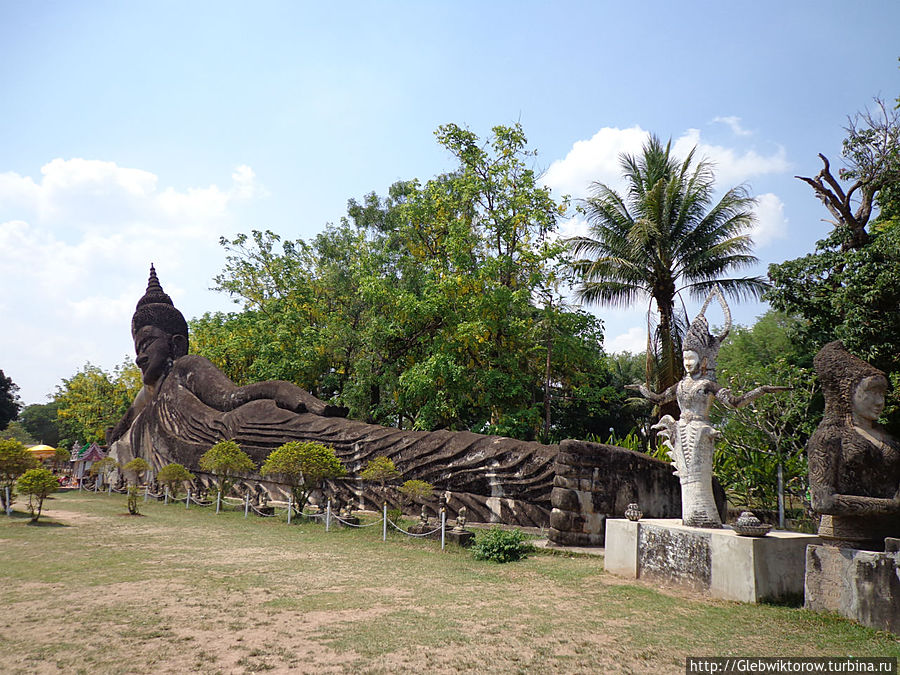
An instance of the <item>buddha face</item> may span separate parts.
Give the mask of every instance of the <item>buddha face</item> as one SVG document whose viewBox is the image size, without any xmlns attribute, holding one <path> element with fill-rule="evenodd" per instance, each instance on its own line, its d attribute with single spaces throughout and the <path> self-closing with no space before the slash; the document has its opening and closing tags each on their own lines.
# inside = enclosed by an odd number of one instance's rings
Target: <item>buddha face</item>
<svg viewBox="0 0 900 675">
<path fill-rule="evenodd" d="M 135 335 L 134 340 L 137 357 L 135 362 L 142 372 L 144 385 L 154 386 L 166 372 L 173 359 L 173 340 L 171 336 L 160 328 L 148 325 L 139 329 Z"/>
<path fill-rule="evenodd" d="M 888 385 L 886 378 L 880 375 L 863 378 L 857 386 L 853 396 L 853 412 L 855 417 L 872 422 L 876 421 L 880 416 L 883 410 L 885 401 L 885 395 Z"/>
<path fill-rule="evenodd" d="M 700 364 L 700 356 L 696 351 L 690 350 L 685 350 L 683 353 L 683 362 L 684 368 L 687 373 L 692 375 L 698 371 Z"/>
</svg>

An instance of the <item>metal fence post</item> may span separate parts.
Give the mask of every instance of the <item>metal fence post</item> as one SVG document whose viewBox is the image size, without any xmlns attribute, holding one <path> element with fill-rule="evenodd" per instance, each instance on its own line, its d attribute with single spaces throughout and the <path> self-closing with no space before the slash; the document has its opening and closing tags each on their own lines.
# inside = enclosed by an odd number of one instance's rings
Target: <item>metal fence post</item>
<svg viewBox="0 0 900 675">
<path fill-rule="evenodd" d="M 169 489 L 167 485 L 164 488 L 164 505 L 168 505 L 169 495 Z"/>
<path fill-rule="evenodd" d="M 387 505 L 386 500 L 383 504 L 383 541 L 386 541 L 387 527 Z"/>
<path fill-rule="evenodd" d="M 221 509 L 221 500 L 222 494 L 220 489 L 217 493 L 216 512 L 216 514 L 219 514 Z"/>
<path fill-rule="evenodd" d="M 326 517 L 326 532 L 330 532 L 331 510 L 331 501 L 330 498 L 327 502 Z"/>
<path fill-rule="evenodd" d="M 187 491 L 186 504 L 186 510 L 187 508 L 188 510 L 191 499 L 191 490 L 189 487 Z"/>
<path fill-rule="evenodd" d="M 287 520 L 287 524 L 290 525 L 292 520 L 293 504 L 292 496 L 290 497 L 289 498 L 288 507 Z"/>
<path fill-rule="evenodd" d="M 248 517 L 249 505 L 249 493 L 248 493 L 246 494 L 245 495 L 244 516 L 246 518 Z"/>
<path fill-rule="evenodd" d="M 446 520 L 446 512 L 442 507 L 441 512 L 441 550 L 443 551 L 445 548 L 445 542 Z"/>
<path fill-rule="evenodd" d="M 12 511 L 10 492 L 10 488 L 8 486 L 5 488 L 6 502 L 6 515 L 9 516 L 11 515 Z"/>
</svg>

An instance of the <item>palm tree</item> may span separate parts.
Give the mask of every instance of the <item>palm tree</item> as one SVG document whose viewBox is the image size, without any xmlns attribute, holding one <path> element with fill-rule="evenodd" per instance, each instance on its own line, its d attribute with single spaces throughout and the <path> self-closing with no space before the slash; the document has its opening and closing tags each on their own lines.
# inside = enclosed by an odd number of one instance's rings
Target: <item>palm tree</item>
<svg viewBox="0 0 900 675">
<path fill-rule="evenodd" d="M 624 307 L 648 296 L 655 304 L 659 318 L 655 332 L 648 328 L 647 379 L 660 392 L 683 376 L 680 355 L 681 340 L 686 328 L 684 313 L 676 313 L 676 301 L 685 291 L 694 299 L 702 299 L 717 282 L 726 294 L 739 299 L 757 298 L 767 285 L 761 277 L 724 278 L 731 271 L 757 264 L 757 258 L 751 254 L 752 240 L 746 233 L 755 220 L 753 209 L 755 202 L 742 185 L 731 189 L 713 206 L 714 176 L 710 162 L 694 160 L 694 148 L 682 162 L 671 155 L 671 140 L 665 146 L 652 134 L 639 156 L 623 154 L 619 160 L 629 189 L 626 198 L 599 181 L 592 184 L 592 195 L 584 203 L 589 220 L 589 235 L 567 240 L 577 259 L 572 266 L 581 279 L 576 295 L 585 303 Z"/>
</svg>

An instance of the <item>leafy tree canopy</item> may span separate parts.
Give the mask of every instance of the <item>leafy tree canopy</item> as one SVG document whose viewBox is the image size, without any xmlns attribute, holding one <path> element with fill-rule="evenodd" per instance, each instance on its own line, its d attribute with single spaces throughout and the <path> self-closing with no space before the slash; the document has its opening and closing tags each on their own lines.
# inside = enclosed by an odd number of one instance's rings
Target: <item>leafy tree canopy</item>
<svg viewBox="0 0 900 675">
<path fill-rule="evenodd" d="M 322 481 L 346 475 L 345 468 L 335 454 L 334 449 L 321 443 L 291 441 L 272 451 L 263 464 L 260 471 L 262 475 L 277 475 L 291 485 L 295 507 L 302 512 L 312 491 L 321 485 Z"/>
<path fill-rule="evenodd" d="M 592 196 L 582 205 L 589 219 L 589 235 L 568 240 L 575 257 L 574 269 L 581 281 L 576 294 L 586 302 L 614 306 L 627 306 L 648 297 L 656 308 L 659 324 L 649 333 L 645 378 L 660 392 L 678 381 L 683 373 L 681 362 L 681 340 L 687 328 L 686 318 L 675 309 L 681 292 L 702 299 L 717 282 L 732 298 L 758 297 L 766 285 L 759 277 L 732 277 L 733 272 L 753 265 L 758 261 L 751 253 L 752 241 L 747 233 L 754 220 L 754 201 L 743 187 L 730 188 L 715 202 L 714 176 L 710 162 L 695 159 L 693 150 L 682 161 L 671 155 L 671 142 L 664 145 L 657 136 L 651 136 L 639 155 L 621 155 L 620 164 L 629 189 L 623 196 L 606 184 L 594 183 Z"/>
<path fill-rule="evenodd" d="M 44 468 L 34 468 L 28 470 L 19 478 L 17 485 L 19 492 L 29 496 L 29 509 L 31 516 L 31 522 L 37 522 L 41 514 L 43 503 L 46 497 L 56 491 L 60 487 L 56 477 L 50 471 Z"/>
<path fill-rule="evenodd" d="M 5 511 L 8 506 L 6 494 L 8 488 L 11 504 L 14 499 L 15 494 L 14 490 L 17 479 L 28 470 L 37 467 L 39 462 L 32 454 L 28 452 L 23 444 L 18 441 L 10 439 L 0 440 L 0 507 Z"/>
<path fill-rule="evenodd" d="M 80 371 L 57 387 L 54 402 L 57 407 L 61 445 L 69 447 L 77 441 L 104 443 L 106 429 L 114 426 L 126 411 L 142 386 L 140 371 L 131 360 L 127 359 L 111 373 L 89 363 Z"/>
<path fill-rule="evenodd" d="M 468 130 L 452 124 L 439 127 L 436 138 L 456 159 L 454 170 L 423 183 L 417 180 L 397 182 L 383 198 L 373 194 L 348 203 L 347 217 L 310 241 L 289 241 L 272 232 L 257 231 L 221 241 L 228 252 L 227 263 L 216 284 L 244 306 L 239 313 L 206 315 L 192 322 L 192 349 L 207 357 L 238 383 L 283 378 L 348 408 L 354 418 L 401 428 L 466 430 L 550 441 L 609 426 L 618 413 L 619 395 L 608 389 L 610 377 L 602 347 L 602 323 L 592 315 L 564 306 L 560 289 L 569 279 L 565 248 L 553 234 L 567 204 L 555 202 L 530 166 L 535 160 L 520 126 L 496 127 L 485 141 Z"/>
<path fill-rule="evenodd" d="M 362 480 L 375 482 L 379 483 L 382 487 L 387 483 L 397 479 L 402 475 L 391 459 L 385 456 L 379 456 L 369 460 L 365 468 L 358 474 Z"/>
<path fill-rule="evenodd" d="M 45 404 L 34 404 L 26 406 L 19 415 L 19 419 L 23 427 L 29 434 L 33 438 L 40 442 L 54 447 L 60 445 L 60 433 L 58 425 L 58 413 L 59 405 L 56 401 Z"/>
<path fill-rule="evenodd" d="M 202 455 L 199 461 L 199 465 L 202 470 L 212 473 L 216 476 L 220 490 L 223 495 L 227 495 L 233 482 L 233 478 L 240 474 L 250 473 L 256 470 L 256 466 L 252 459 L 242 450 L 236 442 L 223 440 L 218 442 Z"/>
<path fill-rule="evenodd" d="M 18 393 L 19 387 L 8 377 L 7 377 L 0 368 L 0 432 L 7 427 L 8 423 L 16 419 L 21 408 Z"/>
<path fill-rule="evenodd" d="M 125 472 L 130 473 L 133 477 L 133 482 L 135 483 L 139 482 L 143 473 L 151 468 L 148 462 L 141 457 L 137 457 L 129 461 L 122 467 Z"/>
<path fill-rule="evenodd" d="M 182 465 L 178 463 L 170 463 L 160 469 L 157 475 L 157 481 L 161 484 L 167 486 L 172 497 L 177 497 L 179 487 L 185 482 L 194 480 L 195 476 Z"/>
</svg>

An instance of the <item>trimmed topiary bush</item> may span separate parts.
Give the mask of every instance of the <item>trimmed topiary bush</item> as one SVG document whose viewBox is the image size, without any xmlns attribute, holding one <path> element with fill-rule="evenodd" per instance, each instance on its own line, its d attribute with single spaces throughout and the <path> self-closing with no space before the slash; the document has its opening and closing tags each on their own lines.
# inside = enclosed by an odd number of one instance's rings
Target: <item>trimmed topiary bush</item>
<svg viewBox="0 0 900 675">
<path fill-rule="evenodd" d="M 528 553 L 533 552 L 534 548 L 525 535 L 520 529 L 504 530 L 496 526 L 477 535 L 474 543 L 471 548 L 474 558 L 480 560 L 487 560 L 499 563 L 511 562 L 526 558 Z"/>
</svg>

